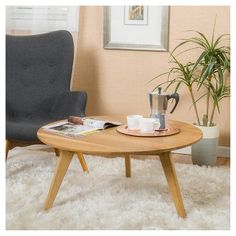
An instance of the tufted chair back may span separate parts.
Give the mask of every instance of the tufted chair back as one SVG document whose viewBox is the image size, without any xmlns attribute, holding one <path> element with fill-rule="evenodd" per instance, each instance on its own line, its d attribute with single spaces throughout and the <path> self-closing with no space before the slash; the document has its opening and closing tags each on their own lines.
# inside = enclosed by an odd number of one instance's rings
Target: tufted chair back
<svg viewBox="0 0 236 236">
<path fill-rule="evenodd" d="M 66 31 L 56 31 L 54 32 L 31 36 L 6 36 L 6 87 L 7 117 L 11 119 L 18 118 L 27 119 L 32 118 L 37 119 L 37 117 L 47 115 L 50 113 L 51 105 L 51 99 L 55 96 L 57 96 L 64 92 L 69 91 L 73 60 L 74 47 L 72 37 L 70 33 Z"/>
</svg>

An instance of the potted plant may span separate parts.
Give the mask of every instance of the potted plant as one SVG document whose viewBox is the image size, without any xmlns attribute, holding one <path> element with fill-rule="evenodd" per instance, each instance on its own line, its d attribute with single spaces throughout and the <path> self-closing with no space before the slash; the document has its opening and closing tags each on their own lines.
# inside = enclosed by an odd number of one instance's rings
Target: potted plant
<svg viewBox="0 0 236 236">
<path fill-rule="evenodd" d="M 180 86 L 186 86 L 190 95 L 196 117 L 195 125 L 203 131 L 203 139 L 192 146 L 192 158 L 194 164 L 205 165 L 214 165 L 217 157 L 217 149 L 219 132 L 219 128 L 214 121 L 214 117 L 216 110 L 220 113 L 220 107 L 219 105 L 222 99 L 230 96 L 230 87 L 225 74 L 226 71 L 230 71 L 230 47 L 224 45 L 225 40 L 228 40 L 228 35 L 226 34 L 221 35 L 215 39 L 215 25 L 213 31 L 211 38 L 209 40 L 202 32 L 194 31 L 195 36 L 182 40 L 171 53 L 170 58 L 170 70 L 155 77 L 151 81 L 155 80 L 164 75 L 168 76 L 167 81 L 158 84 L 154 89 L 154 90 L 166 83 L 166 89 L 175 84 L 175 93 L 179 90 Z M 192 50 L 198 50 L 199 54 L 195 60 L 191 62 L 184 63 L 177 58 L 186 54 Z M 204 99 L 206 105 L 204 114 L 200 117 L 198 106 L 198 101 Z M 181 51 L 184 45 L 190 46 L 186 49 Z M 204 91 L 203 95 L 199 95 L 203 91 Z"/>
</svg>

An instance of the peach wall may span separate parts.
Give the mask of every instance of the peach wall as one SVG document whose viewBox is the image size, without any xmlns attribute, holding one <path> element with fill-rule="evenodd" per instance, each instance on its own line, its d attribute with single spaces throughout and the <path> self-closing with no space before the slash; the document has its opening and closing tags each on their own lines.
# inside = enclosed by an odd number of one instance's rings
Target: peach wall
<svg viewBox="0 0 236 236">
<path fill-rule="evenodd" d="M 117 50 L 103 50 L 103 11 L 102 7 L 80 7 L 80 26 L 79 39 L 77 43 L 77 50 L 72 87 L 73 90 L 86 90 L 88 94 L 87 115 L 122 114 L 140 114 L 149 115 L 149 105 L 147 100 L 146 93 L 154 87 L 155 83 L 145 84 L 156 75 L 165 71 L 168 69 L 168 52 L 155 52 L 139 51 Z M 197 6 L 185 7 L 187 6 L 170 7 L 170 31 L 169 40 L 170 50 L 173 49 L 178 42 L 178 38 L 188 37 L 188 33 L 183 31 L 192 29 L 201 31 L 207 35 L 211 34 L 215 16 L 217 15 L 217 20 L 216 35 L 230 32 L 230 7 Z M 230 109 L 229 98 L 222 102 L 220 115 L 216 114 L 215 121 L 220 125 L 220 145 L 225 146 L 230 146 Z M 193 123 L 195 119 L 189 96 L 183 87 L 180 91 L 181 100 L 174 114 L 169 115 L 169 118 Z M 198 105 L 200 110 L 203 110 L 204 103 Z M 193 53 L 189 53 L 189 59 L 195 56 Z"/>
</svg>

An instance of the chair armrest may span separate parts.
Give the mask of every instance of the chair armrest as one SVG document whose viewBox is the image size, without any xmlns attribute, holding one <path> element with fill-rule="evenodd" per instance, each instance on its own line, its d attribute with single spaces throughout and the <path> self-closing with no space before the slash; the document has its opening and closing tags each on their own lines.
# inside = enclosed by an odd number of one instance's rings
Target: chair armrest
<svg viewBox="0 0 236 236">
<path fill-rule="evenodd" d="M 71 92 L 69 91 L 63 93 L 56 97 L 52 105 L 50 116 L 55 119 L 65 119 L 69 117 L 70 115 L 83 117 L 84 115 L 85 117 L 85 111 L 87 100 L 87 95 L 85 91 L 75 91 Z"/>
</svg>

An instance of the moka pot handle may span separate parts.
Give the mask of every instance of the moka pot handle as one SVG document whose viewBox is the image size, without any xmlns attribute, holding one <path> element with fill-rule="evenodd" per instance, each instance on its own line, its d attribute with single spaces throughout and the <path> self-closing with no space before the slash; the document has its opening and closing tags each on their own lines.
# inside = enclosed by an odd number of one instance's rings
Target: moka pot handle
<svg viewBox="0 0 236 236">
<path fill-rule="evenodd" d="M 172 93 L 174 94 L 167 95 L 167 100 L 172 99 L 176 100 L 175 101 L 175 104 L 173 108 L 170 113 L 173 113 L 176 108 L 177 104 L 178 106 L 179 98 L 179 94 L 177 93 Z"/>
</svg>

